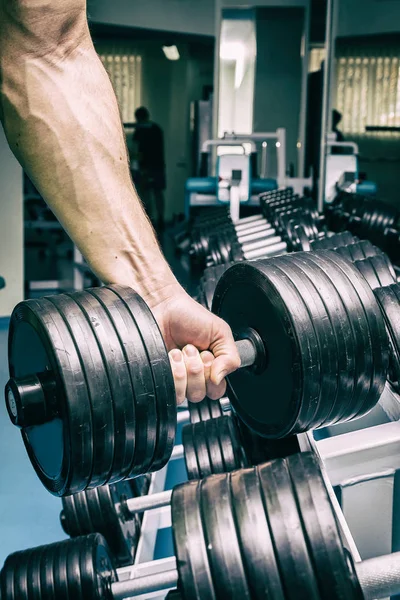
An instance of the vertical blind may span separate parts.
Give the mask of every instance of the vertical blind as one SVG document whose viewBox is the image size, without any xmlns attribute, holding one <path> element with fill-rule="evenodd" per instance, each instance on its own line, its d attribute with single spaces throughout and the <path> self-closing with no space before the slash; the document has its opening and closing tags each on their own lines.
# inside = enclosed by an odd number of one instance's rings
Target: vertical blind
<svg viewBox="0 0 400 600">
<path fill-rule="evenodd" d="M 345 133 L 364 134 L 366 126 L 400 127 L 400 46 L 389 47 L 339 48 L 336 63 L 336 99 L 335 106 L 344 116 L 340 127 Z"/>
<path fill-rule="evenodd" d="M 137 53 L 132 43 L 128 41 L 117 42 L 102 41 L 96 44 L 96 49 L 110 77 L 119 105 L 122 119 L 124 123 L 131 122 L 134 120 L 134 113 L 136 108 L 141 105 L 142 58 Z"/>
</svg>

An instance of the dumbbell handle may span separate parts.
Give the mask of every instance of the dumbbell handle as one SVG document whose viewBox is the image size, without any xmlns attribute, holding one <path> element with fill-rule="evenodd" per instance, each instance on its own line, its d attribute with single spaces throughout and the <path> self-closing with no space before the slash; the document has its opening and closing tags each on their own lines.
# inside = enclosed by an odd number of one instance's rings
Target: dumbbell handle
<svg viewBox="0 0 400 600">
<path fill-rule="evenodd" d="M 241 368 L 252 366 L 256 362 L 257 358 L 257 349 L 254 343 L 249 339 L 243 339 L 236 342 L 236 347 L 239 353 L 241 361 Z"/>
<path fill-rule="evenodd" d="M 170 589 L 176 588 L 178 583 L 178 572 L 176 568 L 176 559 L 172 557 L 167 561 L 171 563 L 171 568 L 165 571 L 165 559 L 148 563 L 143 563 L 137 567 L 132 568 L 132 575 L 139 566 L 141 572 L 146 571 L 147 565 L 154 574 L 145 576 L 138 576 L 122 581 L 115 582 L 111 586 L 111 593 L 113 600 L 124 600 L 128 598 Z M 160 566 L 160 571 L 157 573 L 157 562 Z"/>
<path fill-rule="evenodd" d="M 365 600 L 376 600 L 397 595 L 400 593 L 400 551 L 395 553 L 383 556 L 365 560 L 355 564 L 356 572 L 362 588 Z"/>
<path fill-rule="evenodd" d="M 250 250 L 243 251 L 244 256 L 246 260 L 253 260 L 259 258 L 265 258 L 269 256 L 273 256 L 281 254 L 287 252 L 287 245 L 285 242 L 281 241 L 276 243 Z"/>
<path fill-rule="evenodd" d="M 269 226 L 257 227 L 256 230 L 250 233 L 246 232 L 237 236 L 237 243 L 244 244 L 250 243 L 254 240 L 258 240 L 264 238 L 269 238 L 277 235 L 275 229 L 268 225 Z"/>
<path fill-rule="evenodd" d="M 364 596 L 365 600 L 380 600 L 400 593 L 400 551 L 392 554 L 363 561 L 355 564 L 355 568 Z M 178 587 L 178 575 L 175 558 L 168 559 L 172 567 L 161 572 L 161 566 L 166 564 L 160 561 L 160 572 L 157 572 L 157 561 L 153 561 L 149 566 L 154 574 L 146 576 L 134 577 L 125 581 L 113 583 L 111 587 L 113 600 L 124 600 L 128 597 L 151 593 Z M 141 564 L 140 568 L 145 571 L 146 565 Z"/>
<path fill-rule="evenodd" d="M 252 229 L 254 227 L 259 226 L 262 224 L 268 224 L 268 221 L 263 217 L 258 217 L 257 219 L 250 222 L 243 223 L 239 222 L 239 223 L 234 225 L 234 228 L 237 233 L 248 230 Z"/>
</svg>

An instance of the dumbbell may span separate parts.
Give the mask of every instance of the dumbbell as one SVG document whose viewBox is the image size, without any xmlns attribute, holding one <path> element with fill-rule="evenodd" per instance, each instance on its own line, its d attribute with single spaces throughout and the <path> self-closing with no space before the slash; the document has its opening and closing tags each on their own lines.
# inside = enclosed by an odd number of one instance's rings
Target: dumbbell
<svg viewBox="0 0 400 600">
<path fill-rule="evenodd" d="M 10 321 L 9 346 L 10 380 L 6 387 L 6 401 L 10 419 L 19 427 L 31 461 L 41 481 L 52 494 L 62 496 L 160 469 L 168 462 L 174 445 L 176 414 L 174 382 L 167 352 L 155 320 L 147 305 L 133 290 L 118 285 L 24 302 L 16 307 Z M 235 412 L 255 432 L 268 438 L 280 438 L 363 415 L 376 405 L 384 386 L 388 365 L 388 340 L 383 319 L 371 289 L 355 267 L 333 252 L 307 252 L 273 258 L 255 263 L 243 262 L 233 266 L 220 279 L 214 296 L 213 311 L 228 322 L 236 338 L 243 367 L 228 378 L 228 395 Z M 279 397 L 279 403 L 269 399 Z"/>
<path fill-rule="evenodd" d="M 273 238 L 254 240 L 247 238 L 239 243 L 233 239 L 226 233 L 212 238 L 209 242 L 210 253 L 206 261 L 207 266 L 217 265 L 233 261 L 249 260 L 282 254 L 290 251 L 309 250 L 310 246 L 310 240 L 317 239 L 325 235 L 324 220 L 317 212 L 306 207 L 296 208 L 286 206 L 270 220 L 274 225 L 273 231 L 277 234 Z"/>
<path fill-rule="evenodd" d="M 399 390 L 400 384 L 400 317 L 399 313 L 400 293 L 400 283 L 395 283 L 387 286 L 375 289 L 374 292 L 384 317 L 390 344 L 390 359 L 389 380 L 395 383 L 395 387 Z"/>
<path fill-rule="evenodd" d="M 129 498 L 143 496 L 148 493 L 150 484 L 150 475 L 110 485 L 106 485 L 62 498 L 62 510 L 60 516 L 61 525 L 67 535 L 74 538 L 92 533 L 99 533 L 104 536 L 113 554 L 116 565 L 123 566 L 133 564 L 141 528 L 141 519 L 139 515 L 130 515 L 125 508 L 125 503 Z"/>
<path fill-rule="evenodd" d="M 120 567 L 133 564 L 141 528 L 141 514 L 129 511 L 129 500 L 143 496 L 148 493 L 150 482 L 149 476 L 103 486 L 62 498 L 61 524 L 66 534 L 73 538 L 92 533 L 99 533 L 104 536 L 113 554 L 116 565 Z M 237 420 L 229 415 L 207 420 L 184 426 L 182 433 L 183 444 L 175 447 L 170 460 L 180 459 L 184 457 L 189 480 L 198 479 L 213 474 L 225 473 L 251 464 L 247 458 L 247 451 L 253 458 L 262 444 L 254 439 L 246 440 L 246 451 L 242 447 Z M 263 457 L 276 457 L 276 451 L 285 452 L 287 448 L 300 448 L 295 442 L 289 446 L 283 446 L 274 451 L 272 443 L 265 447 Z M 137 483 L 143 478 L 147 485 L 138 487 Z M 153 495 L 145 499 L 146 506 L 150 499 L 154 499 Z"/>
<path fill-rule="evenodd" d="M 394 207 L 388 204 L 353 194 L 341 193 L 335 201 L 335 202 L 327 206 L 325 210 L 329 226 L 333 231 L 338 231 L 344 228 L 349 229 L 360 237 L 369 239 L 384 249 L 394 261 L 398 259 L 398 243 L 399 235 L 397 227 L 399 218 L 399 211 Z M 397 240 L 393 245 L 393 240 Z"/>
<path fill-rule="evenodd" d="M 274 234 L 272 237 L 264 237 L 260 239 L 247 242 L 234 242 L 230 236 L 222 234 L 210 240 L 209 249 L 209 254 L 206 260 L 206 267 L 221 265 L 225 263 L 236 262 L 242 260 L 250 260 L 262 257 L 271 256 L 287 252 L 287 245 L 280 236 L 275 234 L 275 230 L 271 230 Z"/>
<path fill-rule="evenodd" d="M 242 243 L 265 237 L 269 237 L 275 234 L 275 230 L 271 226 L 261 215 L 255 220 L 251 217 L 252 220 L 244 223 L 235 224 L 227 220 L 221 223 L 212 223 L 208 228 L 198 228 L 192 232 L 192 240 L 189 253 L 192 260 L 202 266 L 209 251 L 210 242 L 215 236 L 224 235 L 229 236 L 229 238 Z"/>
<path fill-rule="evenodd" d="M 187 425 L 182 430 L 183 446 L 176 446 L 170 460 L 184 457 L 189 480 L 201 479 L 210 475 L 230 472 L 243 467 L 253 466 L 272 459 L 284 457 L 310 449 L 307 436 L 296 436 L 282 440 L 266 440 L 257 436 L 234 416 L 230 414 Z M 140 532 L 141 514 L 135 509 L 138 505 L 133 502 L 133 513 L 130 509 L 130 499 L 147 495 L 150 480 L 146 477 L 81 492 L 62 498 L 62 510 L 60 518 L 63 529 L 71 538 L 94 533 L 103 534 L 113 554 L 115 563 L 118 567 L 133 564 Z M 153 494 L 143 500 L 147 509 L 153 506 L 157 507 L 169 497 L 169 493 L 161 495 Z M 137 489 L 136 482 L 142 478 L 146 483 L 145 489 Z"/>
<path fill-rule="evenodd" d="M 373 288 L 395 282 L 397 278 L 393 265 L 386 254 L 367 240 L 361 241 L 349 232 L 345 231 L 338 234 L 330 235 L 320 239 L 309 241 L 301 226 L 294 226 L 293 237 L 297 235 L 299 240 L 298 245 L 309 250 L 333 250 L 338 253 L 351 262 L 361 261 L 378 255 L 382 257 L 372 264 L 373 269 L 378 268 L 377 279 L 370 273 L 369 283 L 373 285 Z M 222 274 L 234 263 L 230 262 L 221 265 L 213 266 L 206 268 L 200 281 L 199 285 L 197 299 L 203 305 L 211 311 L 212 301 L 217 283 Z M 368 267 L 365 267 L 363 274 L 368 274 Z M 381 264 L 382 259 L 385 264 Z"/>
<path fill-rule="evenodd" d="M 275 598 L 353 600 L 386 598 L 400 593 L 400 552 L 355 563 L 350 553 L 343 545 L 339 523 L 317 459 L 312 453 L 303 453 L 248 469 L 238 470 L 228 475 L 219 475 L 177 486 L 171 495 L 171 512 L 175 557 L 133 566 L 129 572 L 114 570 L 112 555 L 103 537 L 95 534 L 12 554 L 6 560 L 0 575 L 1 596 L 5 600 L 30 600 L 42 596 L 49 600 L 69 600 L 72 596 L 89 600 L 117 600 L 174 589 L 184 597 L 196 600 L 233 600 Z M 130 579 L 120 580 L 128 574 Z"/>
<path fill-rule="evenodd" d="M 274 228 L 271 227 L 269 220 L 264 218 L 262 214 L 261 215 L 248 217 L 240 220 L 235 224 L 230 221 L 225 223 L 217 222 L 211 220 L 205 227 L 199 228 L 194 230 L 192 236 L 192 244 L 190 252 L 192 258 L 202 265 L 210 249 L 210 243 L 213 238 L 223 235 L 232 242 L 240 244 L 246 244 L 256 240 L 269 237 L 275 234 Z M 305 207 L 310 208 L 310 199 L 303 199 L 294 195 L 291 189 L 288 194 L 278 196 L 274 195 L 269 201 L 271 206 L 275 206 L 276 203 L 283 210 L 291 210 L 296 207 Z M 265 214 L 266 212 L 266 199 L 261 196 L 260 203 Z M 269 215 L 274 214 L 270 210 Z"/>
</svg>

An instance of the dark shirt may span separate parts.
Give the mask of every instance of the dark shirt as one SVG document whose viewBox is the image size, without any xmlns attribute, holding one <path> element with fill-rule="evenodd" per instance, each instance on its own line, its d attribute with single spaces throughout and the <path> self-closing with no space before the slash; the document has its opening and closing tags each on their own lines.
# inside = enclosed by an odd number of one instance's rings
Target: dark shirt
<svg viewBox="0 0 400 600">
<path fill-rule="evenodd" d="M 137 144 L 138 160 L 139 166 L 141 170 L 163 170 L 165 166 L 164 147 L 163 132 L 160 126 L 152 122 L 149 121 L 144 123 L 137 123 L 135 131 L 133 135 L 133 141 Z"/>
</svg>

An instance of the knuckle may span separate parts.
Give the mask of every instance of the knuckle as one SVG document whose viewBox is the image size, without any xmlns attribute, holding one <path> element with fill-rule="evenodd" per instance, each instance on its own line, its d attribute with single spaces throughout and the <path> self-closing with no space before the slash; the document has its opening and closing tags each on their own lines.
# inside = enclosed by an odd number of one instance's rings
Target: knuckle
<svg viewBox="0 0 400 600">
<path fill-rule="evenodd" d="M 202 362 L 198 363 L 199 362 L 192 362 L 194 363 L 189 363 L 187 366 L 187 371 L 189 375 L 194 376 L 199 376 L 203 374 L 204 372 L 204 366 Z"/>
<path fill-rule="evenodd" d="M 186 374 L 184 369 L 178 369 L 180 370 L 175 370 L 173 374 L 174 376 L 175 381 L 180 382 L 181 382 L 185 381 L 186 377 Z"/>
</svg>

